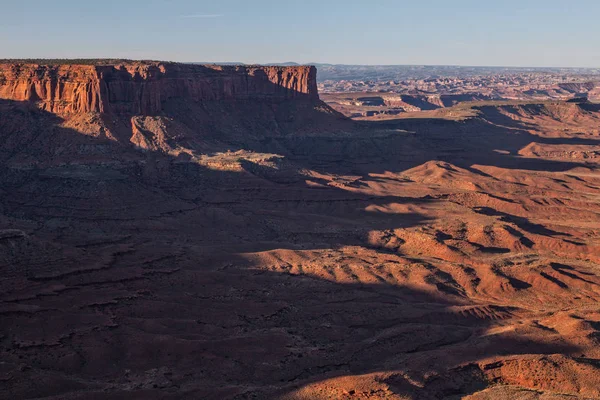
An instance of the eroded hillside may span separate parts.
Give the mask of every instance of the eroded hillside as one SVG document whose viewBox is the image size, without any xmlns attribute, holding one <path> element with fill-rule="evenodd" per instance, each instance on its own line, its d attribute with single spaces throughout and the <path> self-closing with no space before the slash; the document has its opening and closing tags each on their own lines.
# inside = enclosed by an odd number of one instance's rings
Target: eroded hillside
<svg viewBox="0 0 600 400">
<path fill-rule="evenodd" d="M 22 98 L 0 99 L 0 222 L 0 267 L 3 275 L 0 299 L 1 397 L 66 399 L 133 398 L 433 399 L 438 398 L 499 399 L 600 398 L 600 170 L 597 160 L 600 153 L 599 110 L 592 103 L 485 104 L 446 110 L 446 114 L 380 121 L 350 121 L 319 101 L 309 84 L 293 77 L 300 67 L 277 67 L 284 77 L 268 90 L 283 96 L 264 96 L 260 85 L 247 86 L 241 96 L 191 98 L 165 88 L 151 114 L 109 95 L 110 108 L 83 109 L 47 98 L 36 85 Z M 211 88 L 232 88 L 252 73 L 235 71 L 205 83 Z M 147 93 L 150 87 L 178 87 L 133 80 L 120 93 Z"/>
</svg>

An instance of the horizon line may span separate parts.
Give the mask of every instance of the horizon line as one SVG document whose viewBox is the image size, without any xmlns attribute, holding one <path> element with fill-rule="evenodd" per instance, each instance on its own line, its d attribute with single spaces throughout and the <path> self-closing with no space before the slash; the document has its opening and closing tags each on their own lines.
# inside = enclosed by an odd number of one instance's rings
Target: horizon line
<svg viewBox="0 0 600 400">
<path fill-rule="evenodd" d="M 493 65 L 479 64 L 475 65 L 463 64 L 434 64 L 422 63 L 374 64 L 318 62 L 296 62 L 292 61 L 274 62 L 253 62 L 231 61 L 179 61 L 163 59 L 143 58 L 103 57 L 75 57 L 61 58 L 39 57 L 10 57 L 8 58 L 0 58 L 0 62 L 29 61 L 77 61 L 75 60 L 90 61 L 94 60 L 103 61 L 122 61 L 157 62 L 191 64 L 238 65 L 285 65 L 285 64 L 302 66 L 319 65 L 342 66 L 373 67 L 443 67 L 466 68 L 495 68 L 518 69 L 600 69 L 600 66 L 546 66 L 524 65 Z M 194 18 L 190 16 L 186 18 Z"/>
</svg>

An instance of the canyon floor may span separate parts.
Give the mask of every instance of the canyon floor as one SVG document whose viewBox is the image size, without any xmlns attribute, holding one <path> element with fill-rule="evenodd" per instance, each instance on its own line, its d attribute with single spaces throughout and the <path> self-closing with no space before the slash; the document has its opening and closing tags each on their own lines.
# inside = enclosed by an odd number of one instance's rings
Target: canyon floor
<svg viewBox="0 0 600 400">
<path fill-rule="evenodd" d="M 464 399 L 600 399 L 600 107 L 592 103 L 486 104 L 444 109 L 441 115 L 411 113 L 411 118 L 370 121 L 348 121 L 323 104 L 290 107 L 249 104 L 232 108 L 172 104 L 161 117 L 120 118 L 92 113 L 64 119 L 16 101 L 1 100 L 0 105 L 0 223 L 0 355 L 0 398 L 15 399 Z"/>
</svg>

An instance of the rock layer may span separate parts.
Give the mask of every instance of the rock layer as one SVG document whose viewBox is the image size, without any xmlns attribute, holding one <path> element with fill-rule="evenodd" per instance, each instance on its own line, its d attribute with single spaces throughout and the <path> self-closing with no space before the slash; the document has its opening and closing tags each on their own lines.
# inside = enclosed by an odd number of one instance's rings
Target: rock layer
<svg viewBox="0 0 600 400">
<path fill-rule="evenodd" d="M 128 113 L 150 115 L 161 113 L 165 100 L 176 98 L 194 101 L 237 100 L 249 100 L 280 101 L 289 99 L 314 101 L 318 100 L 316 77 L 316 68 L 311 66 L 234 66 L 194 65 L 151 62 L 145 63 L 138 62 L 110 65 L 76 65 L 0 64 L 0 98 L 9 100 L 36 101 L 43 110 L 59 114 L 67 114 L 87 112 L 114 113 Z"/>
</svg>

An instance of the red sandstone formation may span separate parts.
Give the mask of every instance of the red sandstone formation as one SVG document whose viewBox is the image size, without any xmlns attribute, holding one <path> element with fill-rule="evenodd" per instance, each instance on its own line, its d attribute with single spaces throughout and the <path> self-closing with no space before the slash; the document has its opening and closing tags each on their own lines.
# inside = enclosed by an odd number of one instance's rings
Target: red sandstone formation
<svg viewBox="0 0 600 400">
<path fill-rule="evenodd" d="M 378 399 L 563 400 L 600 398 L 600 106 L 589 102 L 484 103 L 411 113 L 415 118 L 357 122 L 344 119 L 316 99 L 313 67 L 206 67 L 175 64 L 132 63 L 112 66 L 3 66 L 0 101 L 0 399 L 202 399 L 371 400 Z M 380 93 L 360 101 L 402 101 Z"/>
<path fill-rule="evenodd" d="M 93 112 L 154 115 L 160 112 L 165 101 L 172 98 L 195 101 L 230 100 L 268 100 L 301 99 L 318 100 L 316 68 L 308 66 L 234 66 L 194 65 L 152 62 L 148 63 L 127 63 L 111 65 L 47 65 L 25 64 L 0 64 L 0 99 L 36 101 L 44 110 L 60 114 Z"/>
</svg>

